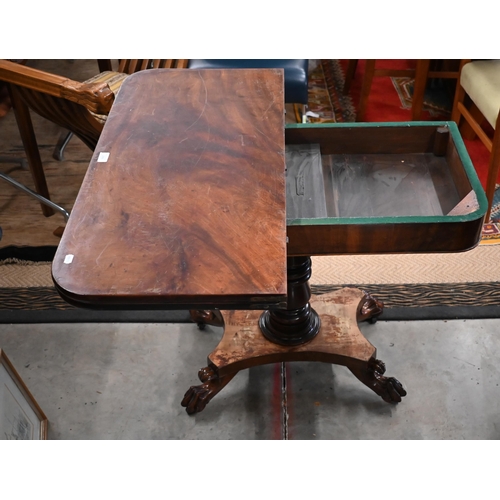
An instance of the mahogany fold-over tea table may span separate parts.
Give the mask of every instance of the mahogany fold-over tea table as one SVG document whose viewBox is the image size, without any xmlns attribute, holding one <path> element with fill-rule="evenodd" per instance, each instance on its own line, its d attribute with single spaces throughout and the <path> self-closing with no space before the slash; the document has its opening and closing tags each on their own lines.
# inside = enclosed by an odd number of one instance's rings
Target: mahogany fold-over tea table
<svg viewBox="0 0 500 500">
<path fill-rule="evenodd" d="M 53 279 L 59 294 L 74 306 L 101 309 L 187 309 L 200 327 L 209 324 L 224 326 L 223 337 L 199 373 L 201 385 L 190 387 L 181 403 L 190 415 L 199 411 L 242 369 L 268 363 L 308 360 L 343 365 L 386 402 L 397 403 L 407 394 L 399 380 L 384 375 L 385 367 L 358 328 L 358 321 L 374 320 L 382 313 L 383 304 L 356 287 L 316 296 L 310 296 L 311 255 L 432 252 L 456 252 L 471 249 L 478 243 L 487 203 L 454 123 L 284 125 L 283 71 L 279 69 L 208 70 L 146 70 L 127 77 L 109 115 L 53 261 Z"/>
</svg>

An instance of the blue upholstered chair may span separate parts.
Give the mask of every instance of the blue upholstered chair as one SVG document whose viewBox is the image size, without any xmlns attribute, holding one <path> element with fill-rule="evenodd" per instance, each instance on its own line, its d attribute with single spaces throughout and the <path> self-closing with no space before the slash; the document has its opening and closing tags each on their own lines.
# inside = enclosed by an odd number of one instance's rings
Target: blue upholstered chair
<svg viewBox="0 0 500 500">
<path fill-rule="evenodd" d="M 189 69 L 221 69 L 262 68 L 284 68 L 284 83 L 285 103 L 299 104 L 303 106 L 302 115 L 304 115 L 304 109 L 308 102 L 308 59 L 264 59 L 260 60 L 242 59 L 189 59 L 188 66 Z M 298 115 L 296 121 L 302 121 Z"/>
</svg>

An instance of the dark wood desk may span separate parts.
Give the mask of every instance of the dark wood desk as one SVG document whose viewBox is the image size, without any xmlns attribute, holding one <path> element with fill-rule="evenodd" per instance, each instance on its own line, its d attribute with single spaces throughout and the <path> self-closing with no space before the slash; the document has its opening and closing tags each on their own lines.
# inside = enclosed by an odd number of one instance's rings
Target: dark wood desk
<svg viewBox="0 0 500 500">
<path fill-rule="evenodd" d="M 406 125 L 373 126 L 368 132 L 361 123 L 345 128 L 311 127 L 286 129 L 288 143 L 319 145 L 335 168 L 318 170 L 326 191 L 336 182 L 354 179 L 354 184 L 343 184 L 350 199 L 349 187 L 370 180 L 367 190 L 386 201 L 385 188 L 392 185 L 395 204 L 389 203 L 388 212 L 352 217 L 336 209 L 344 205 L 336 193 L 330 206 L 305 218 L 293 215 L 286 221 L 285 198 L 285 152 L 283 78 L 281 70 L 154 70 L 137 73 L 126 80 L 112 109 L 53 262 L 53 279 L 61 295 L 73 304 L 95 308 L 192 308 L 192 317 L 202 327 L 206 324 L 224 326 L 223 338 L 199 373 L 201 385 L 190 387 L 181 403 L 190 414 L 198 412 L 242 369 L 273 362 L 312 360 L 345 365 L 365 385 L 389 403 L 398 403 L 407 393 L 397 379 L 384 376 L 385 364 L 376 358 L 376 349 L 360 333 L 358 321 L 375 320 L 383 311 L 382 303 L 355 287 L 311 298 L 311 254 L 443 251 L 463 251 L 477 244 L 486 207 L 484 194 L 465 156 L 454 124 L 418 126 L 412 131 Z M 302 203 L 308 203 L 303 170 L 291 182 Z M 408 208 L 407 193 L 411 193 L 418 214 L 397 212 Z M 434 195 L 430 214 L 426 189 Z M 357 193 L 360 200 L 369 195 Z"/>
</svg>

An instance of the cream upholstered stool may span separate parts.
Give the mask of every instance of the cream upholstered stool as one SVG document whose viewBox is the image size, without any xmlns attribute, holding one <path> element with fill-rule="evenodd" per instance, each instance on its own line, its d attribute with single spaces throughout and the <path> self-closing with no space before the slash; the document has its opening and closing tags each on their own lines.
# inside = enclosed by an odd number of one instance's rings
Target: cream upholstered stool
<svg viewBox="0 0 500 500">
<path fill-rule="evenodd" d="M 451 119 L 458 124 L 462 116 L 480 139 L 490 153 L 486 191 L 488 202 L 488 210 L 485 218 L 485 222 L 489 221 L 500 163 L 500 60 L 480 60 L 476 61 L 464 61 L 461 67 Z M 494 131 L 493 139 L 490 138 L 481 125 L 484 119 L 493 127 Z M 467 95 L 472 103 L 473 107 L 467 107 Z"/>
</svg>

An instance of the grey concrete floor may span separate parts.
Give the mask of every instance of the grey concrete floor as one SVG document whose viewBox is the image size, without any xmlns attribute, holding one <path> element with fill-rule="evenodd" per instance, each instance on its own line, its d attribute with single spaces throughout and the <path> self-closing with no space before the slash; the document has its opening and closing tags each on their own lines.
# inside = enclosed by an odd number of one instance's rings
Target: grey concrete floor
<svg viewBox="0 0 500 500">
<path fill-rule="evenodd" d="M 399 405 L 388 405 L 361 383 L 343 366 L 308 362 L 268 365 L 241 371 L 226 388 L 212 400 L 203 412 L 190 417 L 179 404 L 189 386 L 199 384 L 197 373 L 221 337 L 222 329 L 208 326 L 204 332 L 189 324 L 0 324 L 0 344 L 49 419 L 49 440 L 262 440 L 279 439 L 314 440 L 488 440 L 500 438 L 500 371 L 498 362 L 500 351 L 499 319 L 480 320 L 416 321 L 411 322 L 379 321 L 375 324 L 360 324 L 361 331 L 377 349 L 377 357 L 386 363 L 388 376 L 394 376 L 402 382 L 408 394 Z"/>
</svg>

